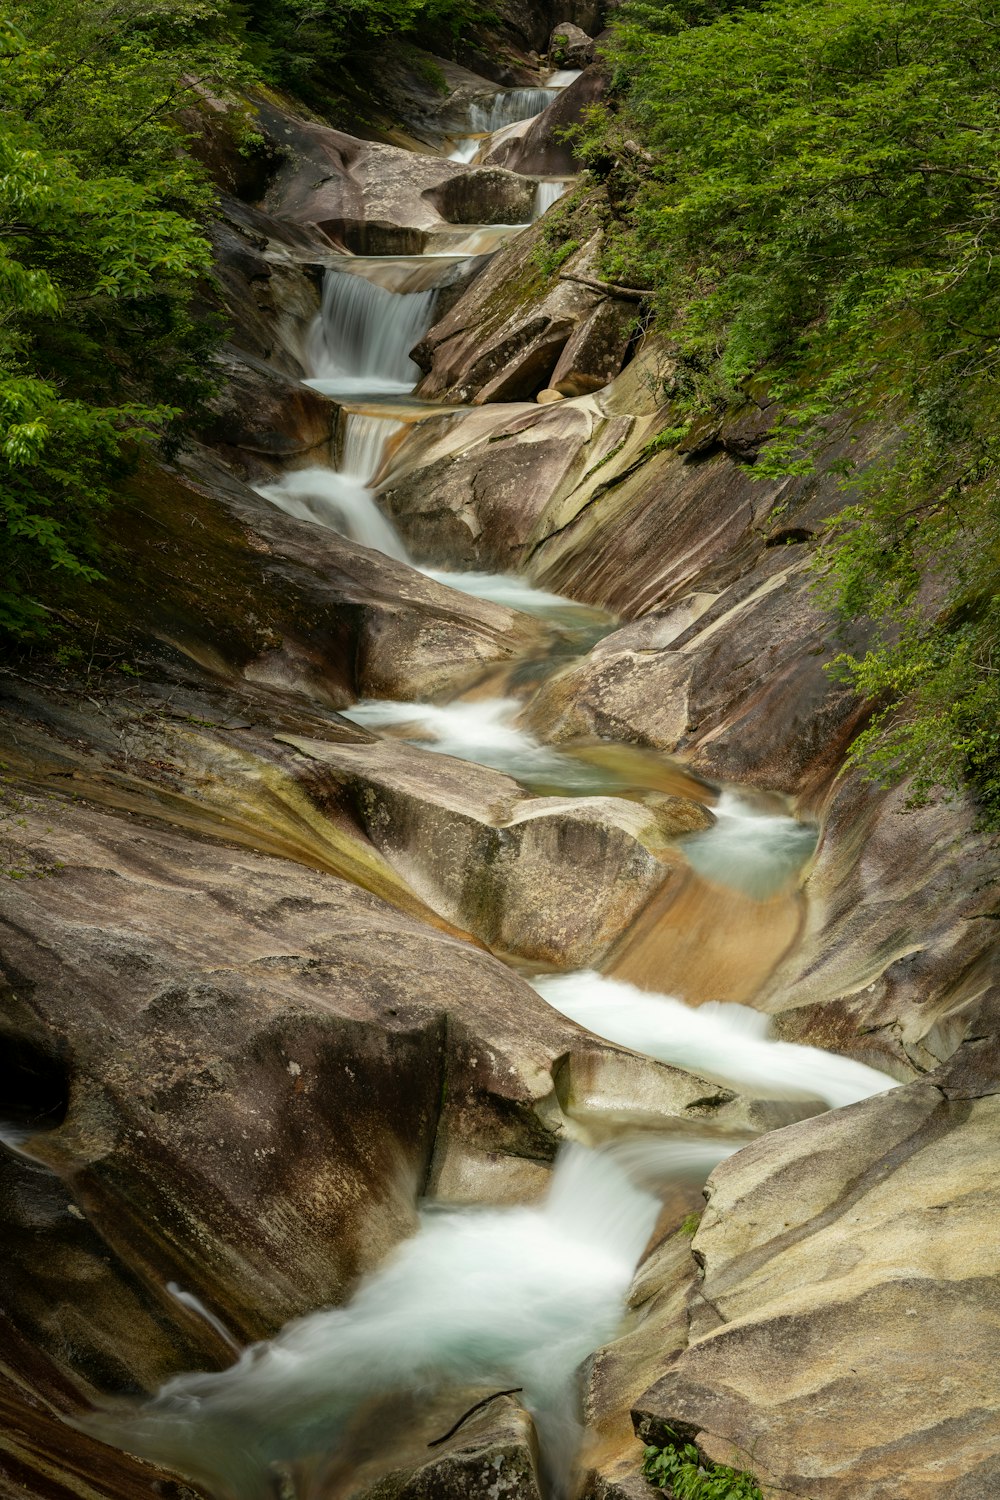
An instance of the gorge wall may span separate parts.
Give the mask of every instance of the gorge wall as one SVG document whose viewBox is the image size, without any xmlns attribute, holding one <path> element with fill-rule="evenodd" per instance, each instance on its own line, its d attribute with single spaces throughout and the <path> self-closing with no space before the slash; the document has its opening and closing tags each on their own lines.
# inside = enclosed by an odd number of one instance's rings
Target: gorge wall
<svg viewBox="0 0 1000 1500">
<path fill-rule="evenodd" d="M 915 807 L 844 769 L 847 748 L 871 710 L 824 669 L 841 644 L 810 587 L 810 546 L 841 499 L 834 477 L 760 481 L 751 472 L 770 414 L 753 404 L 677 449 L 661 450 L 663 349 L 642 332 L 636 293 L 603 280 L 587 203 L 572 210 L 589 230 L 556 266 L 545 252 L 538 189 L 576 169 L 561 132 L 605 87 L 591 62 L 538 113 L 503 123 L 502 96 L 552 79 L 540 56 L 555 24 L 600 25 L 585 6 L 504 11 L 514 64 L 439 61 L 446 93 L 387 76 L 386 124 L 365 140 L 296 114 L 289 101 L 253 100 L 266 149 L 252 169 L 227 144 L 223 107 L 206 102 L 202 148 L 220 186 L 215 289 L 229 323 L 222 384 L 195 443 L 136 474 L 115 502 L 116 555 L 81 610 L 94 632 L 89 662 L 63 670 L 12 669 L 0 681 L 1 1190 L 7 1234 L 0 1283 L 0 1493 L 12 1497 L 239 1496 L 251 1491 L 130 1446 L 122 1416 L 180 1372 L 223 1370 L 240 1348 L 319 1308 L 342 1304 L 418 1227 L 418 1209 L 537 1203 L 561 1145 L 603 1148 L 626 1137 L 721 1144 L 701 1220 L 703 1171 L 671 1176 L 618 1333 L 587 1360 L 580 1379 L 586 1428 L 576 1477 L 554 1481 L 526 1408 L 507 1390 L 434 1445 L 459 1417 L 498 1388 L 486 1380 L 372 1399 L 333 1455 L 276 1469 L 268 1482 L 302 1498 L 578 1494 L 597 1500 L 646 1495 L 641 1442 L 691 1436 L 707 1459 L 754 1469 L 767 1500 L 983 1500 L 1000 1493 L 997 1254 L 997 847 L 962 804 Z M 770 1017 L 774 1037 L 880 1068 L 899 1086 L 835 1109 L 809 1091 L 754 1088 L 586 1028 L 548 1003 L 529 980 L 592 969 L 657 995 L 748 1004 Z M 434 312 L 412 347 L 414 390 L 330 389 L 309 355 L 325 279 L 358 275 L 389 298 L 434 292 Z M 315 498 L 298 514 L 268 498 L 290 473 L 340 472 L 354 416 L 387 423 L 375 471 L 362 477 L 402 544 L 397 557 L 342 534 Z M 816 845 L 761 889 L 699 868 L 690 842 L 719 830 L 734 783 L 761 819 L 816 826 Z M 368 702 L 489 712 L 498 699 L 515 705 L 483 738 L 512 731 L 527 763 L 440 755 L 409 722 L 346 717 Z M 555 605 L 474 596 L 462 578 L 515 574 Z M 844 425 L 829 434 L 829 457 L 885 440 Z M 482 160 L 448 158 L 476 135 Z"/>
</svg>

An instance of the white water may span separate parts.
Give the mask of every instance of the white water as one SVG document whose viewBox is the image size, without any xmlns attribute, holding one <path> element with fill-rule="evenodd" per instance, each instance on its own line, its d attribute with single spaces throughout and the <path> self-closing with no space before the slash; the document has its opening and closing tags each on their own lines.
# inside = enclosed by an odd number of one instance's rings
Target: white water
<svg viewBox="0 0 1000 1500">
<path fill-rule="evenodd" d="M 362 276 L 330 268 L 325 275 L 321 309 L 307 336 L 307 355 L 312 375 L 306 383 L 328 394 L 403 393 L 411 391 L 422 373 L 408 354 L 430 325 L 437 293 L 433 289 L 407 293 L 393 293 Z"/>
<path fill-rule="evenodd" d="M 580 1433 L 576 1371 L 584 1358 L 615 1333 L 636 1263 L 654 1225 L 658 1205 L 611 1155 L 570 1145 L 559 1156 L 545 1201 L 531 1207 L 433 1212 L 424 1216 L 418 1234 L 398 1248 L 344 1308 L 321 1311 L 291 1323 L 272 1342 L 252 1347 L 226 1372 L 176 1377 L 133 1421 L 107 1417 L 90 1424 L 134 1452 L 157 1460 L 240 1500 L 257 1500 L 272 1494 L 273 1465 L 333 1452 L 351 1417 L 367 1399 L 396 1392 L 426 1393 L 449 1387 L 521 1388 L 539 1436 L 542 1460 L 555 1496 L 567 1494 Z M 456 1416 L 469 1404 L 456 1389 Z"/>
<path fill-rule="evenodd" d="M 477 135 L 458 139 L 446 159 L 465 164 L 470 164 L 477 155 L 484 141 L 484 137 Z"/>
<path fill-rule="evenodd" d="M 538 219 L 557 201 L 569 191 L 570 183 L 564 180 L 550 180 L 537 183 L 533 213 L 533 221 Z"/>
<path fill-rule="evenodd" d="M 523 705 L 514 697 L 456 702 L 440 705 L 424 703 L 402 703 L 385 700 L 366 700 L 342 712 L 343 717 L 370 729 L 402 730 L 401 737 L 417 747 L 499 770 L 530 787 L 539 787 L 551 793 L 588 795 L 604 790 L 604 779 L 599 769 L 544 745 L 514 722 Z"/>
<path fill-rule="evenodd" d="M 166 1291 L 180 1304 L 192 1312 L 212 1328 L 237 1355 L 242 1354 L 242 1347 L 236 1340 L 218 1317 L 210 1311 L 195 1294 L 182 1288 L 175 1281 L 166 1282 Z"/>
<path fill-rule="evenodd" d="M 573 600 L 535 587 L 522 577 L 511 574 L 497 574 L 470 571 L 458 573 L 421 567 L 420 571 L 437 582 L 480 599 L 491 601 L 520 611 L 544 613 L 553 609 L 563 610 L 578 607 Z"/>
<path fill-rule="evenodd" d="M 714 883 L 734 887 L 757 899 L 765 898 L 783 887 L 798 871 L 815 848 L 818 830 L 787 815 L 760 810 L 738 793 L 726 789 L 712 808 L 716 821 L 710 828 L 686 839 L 683 846 L 686 859 L 702 877 Z"/>
<path fill-rule="evenodd" d="M 470 125 L 472 132 L 479 134 L 491 134 L 510 124 L 536 116 L 550 104 L 556 96 L 556 91 L 550 88 L 521 88 L 498 92 L 488 104 L 473 103 L 470 110 Z"/>
<path fill-rule="evenodd" d="M 345 427 L 340 466 L 337 470 L 319 467 L 290 471 L 274 484 L 256 487 L 257 493 L 290 515 L 324 526 L 361 545 L 375 549 L 399 561 L 408 562 L 406 548 L 391 523 L 377 507 L 370 484 L 381 461 L 386 442 L 403 425 L 390 419 L 348 412 L 344 417 Z"/>
<path fill-rule="evenodd" d="M 768 1018 L 746 1006 L 713 1002 L 695 1009 L 670 996 L 643 991 L 630 984 L 589 971 L 536 978 L 533 986 L 551 1006 L 598 1036 L 760 1098 L 819 1099 L 834 1109 L 898 1086 L 893 1078 L 864 1064 L 817 1048 L 770 1039 Z"/>
</svg>

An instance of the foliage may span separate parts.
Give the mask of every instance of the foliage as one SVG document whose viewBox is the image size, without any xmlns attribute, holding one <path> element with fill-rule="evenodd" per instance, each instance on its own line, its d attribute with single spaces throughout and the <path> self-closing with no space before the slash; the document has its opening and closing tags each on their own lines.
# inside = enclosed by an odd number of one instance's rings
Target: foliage
<svg viewBox="0 0 1000 1500">
<path fill-rule="evenodd" d="M 138 443 L 164 438 L 181 412 L 204 395 L 207 332 L 190 317 L 194 282 L 211 267 L 210 247 L 197 219 L 211 201 L 200 177 L 181 155 L 176 113 L 208 72 L 217 75 L 230 63 L 229 45 L 212 34 L 218 7 L 208 0 L 3 0 L 0 17 L 0 631 L 18 636 L 43 633 L 54 573 L 79 580 L 96 576 L 95 519 Z"/>
<path fill-rule="evenodd" d="M 269 80 L 293 91 L 310 104 L 322 108 L 343 84 L 343 66 L 349 63 L 352 72 L 385 65 L 385 42 L 418 37 L 423 45 L 451 51 L 458 37 L 474 22 L 484 19 L 484 6 L 476 0 L 239 0 L 236 9 L 244 28 L 249 59 Z"/>
<path fill-rule="evenodd" d="M 696 1447 L 677 1440 L 675 1444 L 665 1447 L 647 1446 L 644 1450 L 642 1473 L 649 1483 L 668 1492 L 674 1500 L 762 1500 L 761 1492 L 753 1474 L 702 1460 Z"/>
<path fill-rule="evenodd" d="M 971 779 L 987 815 L 1000 816 L 1000 754 L 995 736 L 1000 544 L 996 483 L 1000 438 L 997 339 L 1000 285 L 993 266 L 1000 244 L 1000 6 L 991 0 L 770 0 L 754 5 L 627 3 L 611 51 L 611 102 L 591 113 L 578 146 L 607 191 L 610 210 L 606 275 L 653 288 L 657 320 L 675 353 L 672 395 L 681 414 L 721 410 L 743 399 L 749 383 L 765 375 L 785 417 L 757 471 L 764 477 L 810 470 L 833 412 L 898 434 L 879 462 L 845 476 L 846 502 L 817 559 L 823 595 L 842 617 L 872 621 L 872 647 L 863 657 L 841 656 L 837 668 L 880 704 L 878 719 L 855 750 L 880 780 L 917 770 L 918 796 Z"/>
</svg>

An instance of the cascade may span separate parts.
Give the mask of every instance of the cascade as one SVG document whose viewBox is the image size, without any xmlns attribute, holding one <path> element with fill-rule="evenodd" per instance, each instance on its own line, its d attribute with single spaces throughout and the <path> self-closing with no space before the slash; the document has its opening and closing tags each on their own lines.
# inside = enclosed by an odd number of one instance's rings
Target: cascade
<svg viewBox="0 0 1000 1500">
<path fill-rule="evenodd" d="M 488 104 L 473 103 L 470 110 L 470 124 L 472 133 L 478 135 L 491 134 L 507 126 L 533 117 L 542 112 L 557 96 L 557 91 L 551 88 L 517 88 L 496 93 Z"/>
<path fill-rule="evenodd" d="M 834 1109 L 895 1087 L 896 1080 L 871 1067 L 828 1051 L 771 1039 L 769 1017 L 742 1005 L 710 1002 L 695 1009 L 670 996 L 641 990 L 635 986 L 590 971 L 549 976 L 533 980 L 534 987 L 553 1007 L 600 1036 L 683 1069 L 765 1098 L 818 1098 Z"/>
<path fill-rule="evenodd" d="M 560 198 L 568 191 L 570 184 L 564 179 L 539 182 L 536 189 L 535 200 L 533 212 L 533 220 L 540 218 Z"/>
<path fill-rule="evenodd" d="M 705 880 L 732 887 L 758 899 L 764 899 L 782 887 L 812 853 L 817 839 L 816 827 L 783 814 L 756 807 L 746 796 L 726 789 L 712 808 L 716 820 L 712 827 L 686 841 L 685 853 L 689 862 Z"/>
<path fill-rule="evenodd" d="M 379 551 L 401 562 L 407 561 L 406 549 L 391 523 L 377 507 L 370 484 L 380 464 L 387 440 L 404 425 L 390 418 L 345 412 L 341 463 L 338 469 L 315 467 L 290 471 L 273 484 L 257 486 L 257 493 L 290 515 L 322 525 L 359 544 Z"/>
<path fill-rule="evenodd" d="M 321 310 L 307 336 L 307 354 L 312 376 L 308 383 L 329 394 L 400 393 L 411 391 L 421 373 L 408 354 L 429 326 L 436 298 L 434 289 L 408 293 L 392 293 L 361 276 L 329 268 L 324 279 Z"/>
<path fill-rule="evenodd" d="M 545 1199 L 535 1206 L 425 1213 L 418 1232 L 364 1281 L 348 1305 L 297 1319 L 270 1342 L 249 1348 L 229 1370 L 176 1377 L 134 1418 L 99 1418 L 85 1424 L 142 1456 L 152 1458 L 240 1500 L 260 1500 L 273 1493 L 274 1465 L 328 1454 L 348 1437 L 351 1420 L 366 1401 L 380 1395 L 475 1385 L 505 1389 L 518 1387 L 535 1424 L 552 1496 L 566 1496 L 580 1433 L 576 1372 L 582 1360 L 616 1331 L 635 1266 L 657 1218 L 657 1199 L 631 1180 L 626 1159 L 572 1145 L 560 1152 Z M 726 1146 L 708 1152 L 718 1161 Z"/>
</svg>

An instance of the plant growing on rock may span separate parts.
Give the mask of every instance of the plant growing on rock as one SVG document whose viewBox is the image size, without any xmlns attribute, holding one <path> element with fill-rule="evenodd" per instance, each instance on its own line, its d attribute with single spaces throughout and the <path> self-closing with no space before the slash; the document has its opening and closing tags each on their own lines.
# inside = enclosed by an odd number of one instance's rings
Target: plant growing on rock
<svg viewBox="0 0 1000 1500">
<path fill-rule="evenodd" d="M 764 1500 L 754 1476 L 748 1472 L 703 1460 L 695 1446 L 677 1439 L 675 1444 L 662 1447 L 648 1445 L 644 1450 L 642 1473 L 649 1483 L 665 1491 L 675 1500 Z"/>
<path fill-rule="evenodd" d="M 608 278 L 654 287 L 658 327 L 670 340 L 675 363 L 674 397 L 679 413 L 722 412 L 763 376 L 784 415 L 756 469 L 764 478 L 810 471 L 830 415 L 888 430 L 881 460 L 845 477 L 847 504 L 822 544 L 818 566 L 826 599 L 840 616 L 871 620 L 874 638 L 866 656 L 842 655 L 837 667 L 879 707 L 877 722 L 854 751 L 880 781 L 918 770 L 917 796 L 972 785 L 987 819 L 1000 822 L 1000 689 L 995 664 L 1000 637 L 1000 510 L 998 506 L 1000 375 L 995 346 L 1000 297 L 993 268 L 1000 244 L 999 32 L 992 6 L 953 6 L 946 0 L 777 0 L 738 10 L 720 2 L 659 6 L 634 0 L 622 10 L 610 56 L 613 80 L 610 102 L 591 115 L 578 147 L 607 190 L 616 232 L 606 237 Z"/>
</svg>

